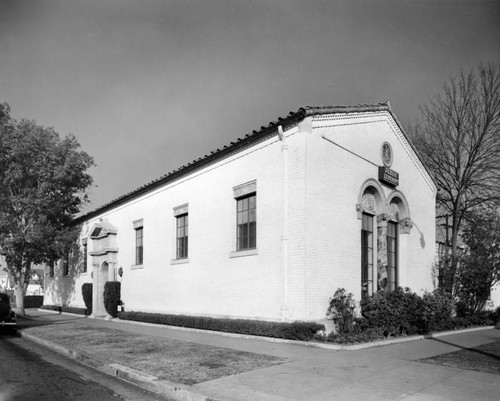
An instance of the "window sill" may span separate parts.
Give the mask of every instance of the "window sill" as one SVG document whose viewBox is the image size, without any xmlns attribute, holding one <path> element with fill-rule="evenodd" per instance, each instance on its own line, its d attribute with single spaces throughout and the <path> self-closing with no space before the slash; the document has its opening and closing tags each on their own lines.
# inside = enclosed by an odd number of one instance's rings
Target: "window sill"
<svg viewBox="0 0 500 401">
<path fill-rule="evenodd" d="M 144 267 L 144 265 L 142 264 L 140 265 L 133 265 L 131 266 L 131 270 L 136 270 L 143 269 Z"/>
<path fill-rule="evenodd" d="M 244 257 L 249 256 L 258 255 L 258 249 L 256 248 L 254 249 L 245 250 L 239 251 L 234 251 L 230 252 L 229 257 L 231 258 Z"/>
<path fill-rule="evenodd" d="M 184 258 L 182 259 L 172 259 L 170 263 L 172 265 L 185 264 L 189 263 L 189 258 Z"/>
</svg>

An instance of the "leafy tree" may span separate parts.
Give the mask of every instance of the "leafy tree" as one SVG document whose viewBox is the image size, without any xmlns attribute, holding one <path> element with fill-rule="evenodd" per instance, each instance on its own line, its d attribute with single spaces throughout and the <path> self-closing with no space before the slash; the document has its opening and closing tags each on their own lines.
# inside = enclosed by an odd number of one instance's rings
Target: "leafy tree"
<svg viewBox="0 0 500 401">
<path fill-rule="evenodd" d="M 481 205 L 497 203 L 500 198 L 500 66 L 492 63 L 481 65 L 467 73 L 463 72 L 444 84 L 442 93 L 434 98 L 428 105 L 421 108 L 422 121 L 411 130 L 413 142 L 419 151 L 424 163 L 429 169 L 438 186 L 437 202 L 438 209 L 451 217 L 451 255 L 450 262 L 445 264 L 440 275 L 440 283 L 444 290 L 451 294 L 454 284 L 458 259 L 458 243 L 459 235 L 466 213 Z"/>
<path fill-rule="evenodd" d="M 92 183 L 92 178 L 86 171 L 94 164 L 92 157 L 80 149 L 80 145 L 74 136 L 68 135 L 62 138 L 53 129 L 41 126 L 32 120 L 22 120 L 18 122 L 11 117 L 9 104 L 0 104 L 0 251 L 5 257 L 7 268 L 16 283 L 16 298 L 18 313 L 24 315 L 24 296 L 32 273 L 31 264 L 50 263 L 60 258 L 68 252 L 78 235 L 76 229 L 71 227 L 70 223 L 88 198 L 86 191 Z"/>
<path fill-rule="evenodd" d="M 458 298 L 461 312 L 466 315 L 473 314 L 482 310 L 489 296 L 492 286 L 500 282 L 500 217 L 497 210 L 493 208 L 482 208 L 468 214 L 461 234 L 465 247 L 465 254 L 461 259 L 457 269 L 457 278 L 455 286 L 455 293 Z"/>
</svg>

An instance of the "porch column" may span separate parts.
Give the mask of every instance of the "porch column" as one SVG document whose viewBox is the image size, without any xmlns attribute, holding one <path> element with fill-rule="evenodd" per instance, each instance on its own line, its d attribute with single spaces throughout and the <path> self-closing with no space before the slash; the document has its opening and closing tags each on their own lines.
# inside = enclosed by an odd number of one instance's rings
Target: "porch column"
<svg viewBox="0 0 500 401">
<path fill-rule="evenodd" d="M 377 216 L 377 291 L 383 290 L 387 289 L 388 283 L 387 258 L 387 223 L 390 217 L 384 213 Z"/>
<path fill-rule="evenodd" d="M 107 281 L 116 281 L 116 262 L 113 262 L 109 261 L 108 264 L 108 276 Z"/>
<path fill-rule="evenodd" d="M 98 295 L 99 283 L 98 278 L 99 280 L 99 265 L 97 264 L 92 264 L 92 290 L 93 288 L 92 295 L 92 312 L 91 317 L 97 317 L 99 297 Z"/>
</svg>

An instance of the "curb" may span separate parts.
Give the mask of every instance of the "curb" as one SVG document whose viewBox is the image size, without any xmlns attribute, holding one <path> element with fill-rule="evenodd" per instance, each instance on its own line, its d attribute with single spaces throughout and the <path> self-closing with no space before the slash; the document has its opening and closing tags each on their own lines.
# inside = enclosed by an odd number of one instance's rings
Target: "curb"
<svg viewBox="0 0 500 401">
<path fill-rule="evenodd" d="M 21 337 L 50 349 L 69 358 L 107 374 L 113 376 L 164 397 L 178 401 L 223 401 L 223 400 L 205 396 L 192 391 L 188 385 L 178 384 L 159 379 L 156 377 L 145 373 L 116 363 L 106 364 L 85 354 L 77 352 L 25 332 L 19 331 Z"/>
<path fill-rule="evenodd" d="M 111 322 L 116 322 L 149 327 L 164 327 L 170 329 L 184 331 L 204 333 L 227 337 L 255 340 L 259 340 L 269 342 L 281 343 L 297 345 L 308 347 L 319 348 L 337 351 L 354 351 L 362 349 L 371 348 L 400 343 L 440 337 L 495 328 L 495 326 L 484 326 L 454 330 L 433 333 L 422 335 L 416 335 L 405 337 L 399 337 L 371 342 L 348 345 L 337 344 L 333 343 L 293 340 L 243 334 L 213 331 L 186 327 L 174 326 L 151 323 L 128 320 L 123 320 L 115 317 Z"/>
<path fill-rule="evenodd" d="M 493 326 L 483 326 L 479 327 L 469 328 L 459 330 L 438 332 L 429 334 L 395 338 L 367 343 L 356 344 L 352 345 L 342 346 L 342 350 L 352 351 L 383 346 L 400 343 L 403 343 L 413 341 L 417 341 L 425 339 L 429 339 L 448 336 L 456 334 L 459 334 L 477 331 L 491 329 L 496 328 Z"/>
<path fill-rule="evenodd" d="M 117 318 L 109 319 L 110 322 L 115 322 L 142 326 L 151 327 L 162 327 L 175 330 L 204 333 L 221 336 L 228 337 L 279 343 L 298 345 L 308 347 L 318 348 L 335 351 L 352 351 L 383 346 L 400 343 L 423 340 L 464 333 L 490 329 L 500 329 L 500 326 L 483 326 L 454 330 L 433 333 L 421 335 L 416 335 L 405 337 L 398 337 L 370 342 L 347 345 L 323 342 L 302 341 L 260 336 L 232 333 L 177 326 L 166 325 L 151 323 L 129 320 L 124 320 Z M 66 312 L 62 312 L 48 311 L 57 314 L 61 314 L 84 317 L 88 316 L 79 315 Z M 48 310 L 38 309 L 42 312 L 46 312 Z"/>
</svg>

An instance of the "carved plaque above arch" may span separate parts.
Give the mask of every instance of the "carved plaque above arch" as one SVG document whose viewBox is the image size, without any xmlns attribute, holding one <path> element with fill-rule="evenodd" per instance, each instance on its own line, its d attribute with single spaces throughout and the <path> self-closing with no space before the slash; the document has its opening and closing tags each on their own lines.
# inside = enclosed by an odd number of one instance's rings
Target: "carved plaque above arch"
<svg viewBox="0 0 500 401">
<path fill-rule="evenodd" d="M 392 203 L 389 205 L 388 212 L 389 213 L 387 213 L 390 219 L 394 221 L 399 221 L 400 213 L 398 205 L 394 203 Z"/>
<path fill-rule="evenodd" d="M 374 215 L 376 214 L 376 201 L 374 195 L 367 193 L 363 195 L 361 199 L 361 203 L 357 204 L 356 207 L 358 214 L 358 218 L 361 219 L 361 217 L 362 213 L 366 213 Z"/>
</svg>

